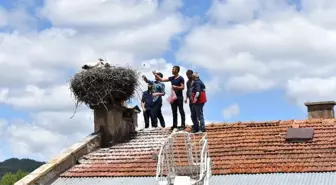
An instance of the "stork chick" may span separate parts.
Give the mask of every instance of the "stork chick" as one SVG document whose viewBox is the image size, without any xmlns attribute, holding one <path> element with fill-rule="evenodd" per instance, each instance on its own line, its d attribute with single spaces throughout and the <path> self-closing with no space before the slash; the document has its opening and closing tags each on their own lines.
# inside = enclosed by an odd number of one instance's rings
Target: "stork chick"
<svg viewBox="0 0 336 185">
<path fill-rule="evenodd" d="M 103 67 L 105 66 L 104 60 L 100 58 L 95 62 L 91 62 L 86 64 L 82 66 L 82 69 L 86 70 L 94 68 Z"/>
</svg>

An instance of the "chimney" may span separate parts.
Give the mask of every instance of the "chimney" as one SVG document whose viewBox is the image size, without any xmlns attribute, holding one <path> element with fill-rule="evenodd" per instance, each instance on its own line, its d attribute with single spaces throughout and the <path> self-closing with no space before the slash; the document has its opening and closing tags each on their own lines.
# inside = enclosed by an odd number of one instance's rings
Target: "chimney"
<svg viewBox="0 0 336 185">
<path fill-rule="evenodd" d="M 130 133 L 135 132 L 137 125 L 137 115 L 140 111 L 137 105 L 133 108 L 129 108 L 125 106 L 121 103 L 122 104 L 104 105 L 100 105 L 91 108 L 94 110 L 94 129 L 95 133 L 99 132 L 101 135 L 101 147 L 107 147 L 115 143 L 124 141 L 130 139 Z"/>
<path fill-rule="evenodd" d="M 320 102 L 306 102 L 305 105 L 307 106 L 308 112 L 308 119 L 318 119 L 322 118 L 323 119 L 327 119 L 334 118 L 334 105 L 336 105 L 336 102 L 334 101 L 322 101 Z"/>
</svg>

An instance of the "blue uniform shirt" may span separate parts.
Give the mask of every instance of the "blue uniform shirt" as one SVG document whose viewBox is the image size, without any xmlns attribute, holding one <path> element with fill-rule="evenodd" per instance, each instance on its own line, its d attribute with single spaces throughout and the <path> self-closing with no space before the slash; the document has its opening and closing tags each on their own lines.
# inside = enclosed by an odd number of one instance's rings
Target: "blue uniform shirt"
<svg viewBox="0 0 336 185">
<path fill-rule="evenodd" d="M 150 109 L 153 103 L 153 98 L 151 93 L 147 90 L 148 91 L 144 91 L 142 95 L 142 99 L 141 101 L 145 103 L 145 109 L 148 110 Z"/>
<path fill-rule="evenodd" d="M 153 87 L 153 93 L 164 93 L 165 95 L 165 85 L 162 83 L 158 81 L 152 81 L 148 80 L 148 84 L 152 85 Z M 153 97 L 153 102 L 156 102 L 157 100 L 163 98 L 160 96 L 155 96 L 157 97 Z"/>
<path fill-rule="evenodd" d="M 196 80 L 195 80 L 192 86 L 192 92 L 194 93 L 198 92 L 202 92 L 205 91 L 206 88 L 203 82 L 199 79 L 198 79 Z"/>
</svg>

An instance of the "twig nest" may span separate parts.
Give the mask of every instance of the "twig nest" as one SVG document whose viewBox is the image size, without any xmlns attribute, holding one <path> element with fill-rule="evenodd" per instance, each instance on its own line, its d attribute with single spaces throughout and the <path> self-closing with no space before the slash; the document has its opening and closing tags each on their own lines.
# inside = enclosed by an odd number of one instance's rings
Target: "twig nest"
<svg viewBox="0 0 336 185">
<path fill-rule="evenodd" d="M 106 66 L 101 68 L 93 68 L 88 70 L 84 70 L 80 72 L 75 74 L 70 80 L 70 88 L 78 104 L 84 103 L 89 107 L 100 105 L 120 103 L 120 102 L 128 100 L 134 96 L 135 91 L 139 85 L 139 73 L 134 70 L 129 68 L 117 67 L 112 67 Z"/>
</svg>

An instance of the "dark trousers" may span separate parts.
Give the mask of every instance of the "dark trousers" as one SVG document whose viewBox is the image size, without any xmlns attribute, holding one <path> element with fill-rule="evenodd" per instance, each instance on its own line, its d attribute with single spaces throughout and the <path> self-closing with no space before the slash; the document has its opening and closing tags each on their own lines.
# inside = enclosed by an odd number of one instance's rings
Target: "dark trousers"
<svg viewBox="0 0 336 185">
<path fill-rule="evenodd" d="M 193 117 L 193 112 L 192 107 L 193 103 L 192 105 L 190 101 L 189 100 L 189 105 L 191 116 L 191 121 Z"/>
<path fill-rule="evenodd" d="M 154 102 L 151 108 L 151 120 L 153 127 L 157 127 L 158 124 L 157 123 L 159 118 L 161 126 L 161 127 L 165 128 L 165 123 L 162 113 L 161 109 L 162 107 L 162 98 L 160 98 L 155 102 Z"/>
<path fill-rule="evenodd" d="M 177 128 L 177 122 L 178 124 L 177 120 L 178 118 L 177 114 L 177 110 L 178 108 L 181 118 L 181 126 L 184 127 L 185 127 L 185 114 L 183 106 L 184 102 L 183 101 L 183 97 L 178 97 L 171 105 L 172 112 L 173 116 L 173 128 Z"/>
<path fill-rule="evenodd" d="M 149 109 L 145 109 L 147 110 L 143 111 L 143 113 L 145 124 L 145 128 L 149 128 L 149 121 L 151 117 L 151 110 Z"/>
<path fill-rule="evenodd" d="M 161 127 L 164 128 L 165 128 L 165 122 L 164 118 L 162 114 L 161 107 L 162 109 L 162 103 L 161 106 L 159 110 L 159 112 L 157 118 L 159 119 Z"/>
<path fill-rule="evenodd" d="M 204 103 L 195 103 L 197 104 L 192 104 L 192 111 L 191 116 L 192 114 L 193 127 L 194 131 L 199 131 L 201 129 L 202 132 L 205 132 L 205 127 L 203 111 Z"/>
</svg>

